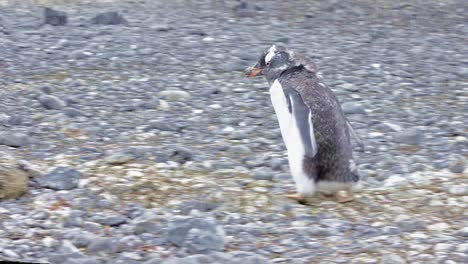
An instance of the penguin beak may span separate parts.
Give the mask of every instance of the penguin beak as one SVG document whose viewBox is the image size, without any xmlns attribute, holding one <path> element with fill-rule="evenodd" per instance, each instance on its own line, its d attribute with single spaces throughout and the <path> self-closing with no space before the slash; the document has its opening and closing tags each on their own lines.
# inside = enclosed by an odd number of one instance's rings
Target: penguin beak
<svg viewBox="0 0 468 264">
<path fill-rule="evenodd" d="M 258 67 L 254 67 L 256 66 L 252 67 L 251 67 L 247 69 L 246 73 L 248 78 L 251 78 L 263 75 L 262 73 L 263 69 Z"/>
</svg>

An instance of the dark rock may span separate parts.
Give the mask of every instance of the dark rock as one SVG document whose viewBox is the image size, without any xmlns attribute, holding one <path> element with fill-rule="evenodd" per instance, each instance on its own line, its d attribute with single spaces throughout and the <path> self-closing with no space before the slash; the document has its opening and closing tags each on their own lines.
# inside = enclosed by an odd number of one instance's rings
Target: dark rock
<svg viewBox="0 0 468 264">
<path fill-rule="evenodd" d="M 46 7 L 44 10 L 44 23 L 47 24 L 54 26 L 63 26 L 67 24 L 67 15 L 65 12 L 61 11 L 57 11 Z"/>
<path fill-rule="evenodd" d="M 171 156 L 170 154 L 170 159 L 174 161 L 182 164 L 188 161 L 192 160 L 192 156 L 193 156 L 192 152 L 188 149 L 184 147 L 179 147 L 181 146 L 177 147 L 173 150 Z"/>
<path fill-rule="evenodd" d="M 92 17 L 91 24 L 108 25 L 114 25 L 125 24 L 129 23 L 127 21 L 120 13 L 116 12 L 106 12 L 96 15 L 93 19 Z"/>
<path fill-rule="evenodd" d="M 104 225 L 113 226 L 118 226 L 123 224 L 127 222 L 127 218 L 123 216 L 119 215 L 114 215 L 110 216 L 107 216 L 103 218 L 101 218 L 95 221 L 97 222 Z"/>
<path fill-rule="evenodd" d="M 54 110 L 59 110 L 65 107 L 66 105 L 66 103 L 59 98 L 55 96 L 51 95 L 41 95 L 38 99 L 41 104 L 47 109 Z"/>
<path fill-rule="evenodd" d="M 41 186 L 57 190 L 69 190 L 78 187 L 78 183 L 82 175 L 82 173 L 77 170 L 73 168 L 63 167 L 57 167 L 51 172 L 43 176 L 40 180 Z"/>
</svg>

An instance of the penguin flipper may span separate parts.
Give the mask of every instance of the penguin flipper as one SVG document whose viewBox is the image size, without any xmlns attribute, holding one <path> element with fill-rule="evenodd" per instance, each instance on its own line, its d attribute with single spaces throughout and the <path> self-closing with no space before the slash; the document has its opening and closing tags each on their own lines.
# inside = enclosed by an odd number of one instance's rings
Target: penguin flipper
<svg viewBox="0 0 468 264">
<path fill-rule="evenodd" d="M 291 122 L 291 126 L 297 128 L 299 132 L 301 142 L 304 148 L 304 155 L 310 158 L 315 157 L 318 151 L 314 132 L 314 128 L 312 120 L 312 114 L 311 110 L 304 102 L 301 96 L 298 92 L 293 89 L 288 89 L 286 92 L 287 96 L 290 106 L 290 110 L 292 115 Z"/>
</svg>

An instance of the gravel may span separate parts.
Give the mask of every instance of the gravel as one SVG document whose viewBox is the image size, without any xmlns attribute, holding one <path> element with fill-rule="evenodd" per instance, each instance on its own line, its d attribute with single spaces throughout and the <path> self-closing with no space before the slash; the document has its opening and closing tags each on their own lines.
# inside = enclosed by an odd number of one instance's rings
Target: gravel
<svg viewBox="0 0 468 264">
<path fill-rule="evenodd" d="M 462 0 L 440 1 L 282 1 L 121 1 L 20 1 L 0 0 L 0 169 L 0 259 L 37 263 L 444 263 L 465 263 L 468 231 L 465 227 L 467 203 L 468 113 L 466 18 L 467 2 Z M 285 43 L 294 50 L 308 54 L 316 62 L 325 84 L 335 91 L 349 120 L 365 145 L 364 151 L 355 151 L 356 166 L 363 179 L 363 189 L 356 192 L 354 202 L 341 204 L 320 195 L 312 196 L 307 207 L 283 197 L 296 191 L 289 172 L 287 157 L 265 79 L 246 79 L 242 70 L 254 63 L 261 52 L 274 42 Z"/>
</svg>

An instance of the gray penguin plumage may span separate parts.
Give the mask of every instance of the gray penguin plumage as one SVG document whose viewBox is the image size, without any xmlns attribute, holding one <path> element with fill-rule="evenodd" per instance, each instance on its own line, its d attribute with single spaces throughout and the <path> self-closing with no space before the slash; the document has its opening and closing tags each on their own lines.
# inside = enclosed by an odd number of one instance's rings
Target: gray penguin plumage
<svg viewBox="0 0 468 264">
<path fill-rule="evenodd" d="M 283 46 L 274 45 L 261 55 L 256 65 L 250 69 L 250 77 L 264 75 L 271 86 L 270 91 L 271 95 L 279 86 L 284 94 L 285 110 L 278 109 L 283 106 L 274 105 L 282 131 L 283 140 L 286 144 L 291 169 L 298 191 L 298 195 L 301 200 L 306 196 L 312 194 L 316 191 L 327 193 L 333 193 L 343 190 L 349 190 L 360 180 L 355 168 L 350 133 L 351 127 L 345 117 L 338 100 L 330 88 L 323 84 L 317 74 L 317 68 L 313 61 L 302 54 L 294 52 Z M 294 163 L 297 155 L 301 155 L 302 168 L 294 168 Z M 311 188 L 302 185 L 310 185 L 315 185 Z M 310 181 L 306 180 L 304 174 Z"/>
</svg>

